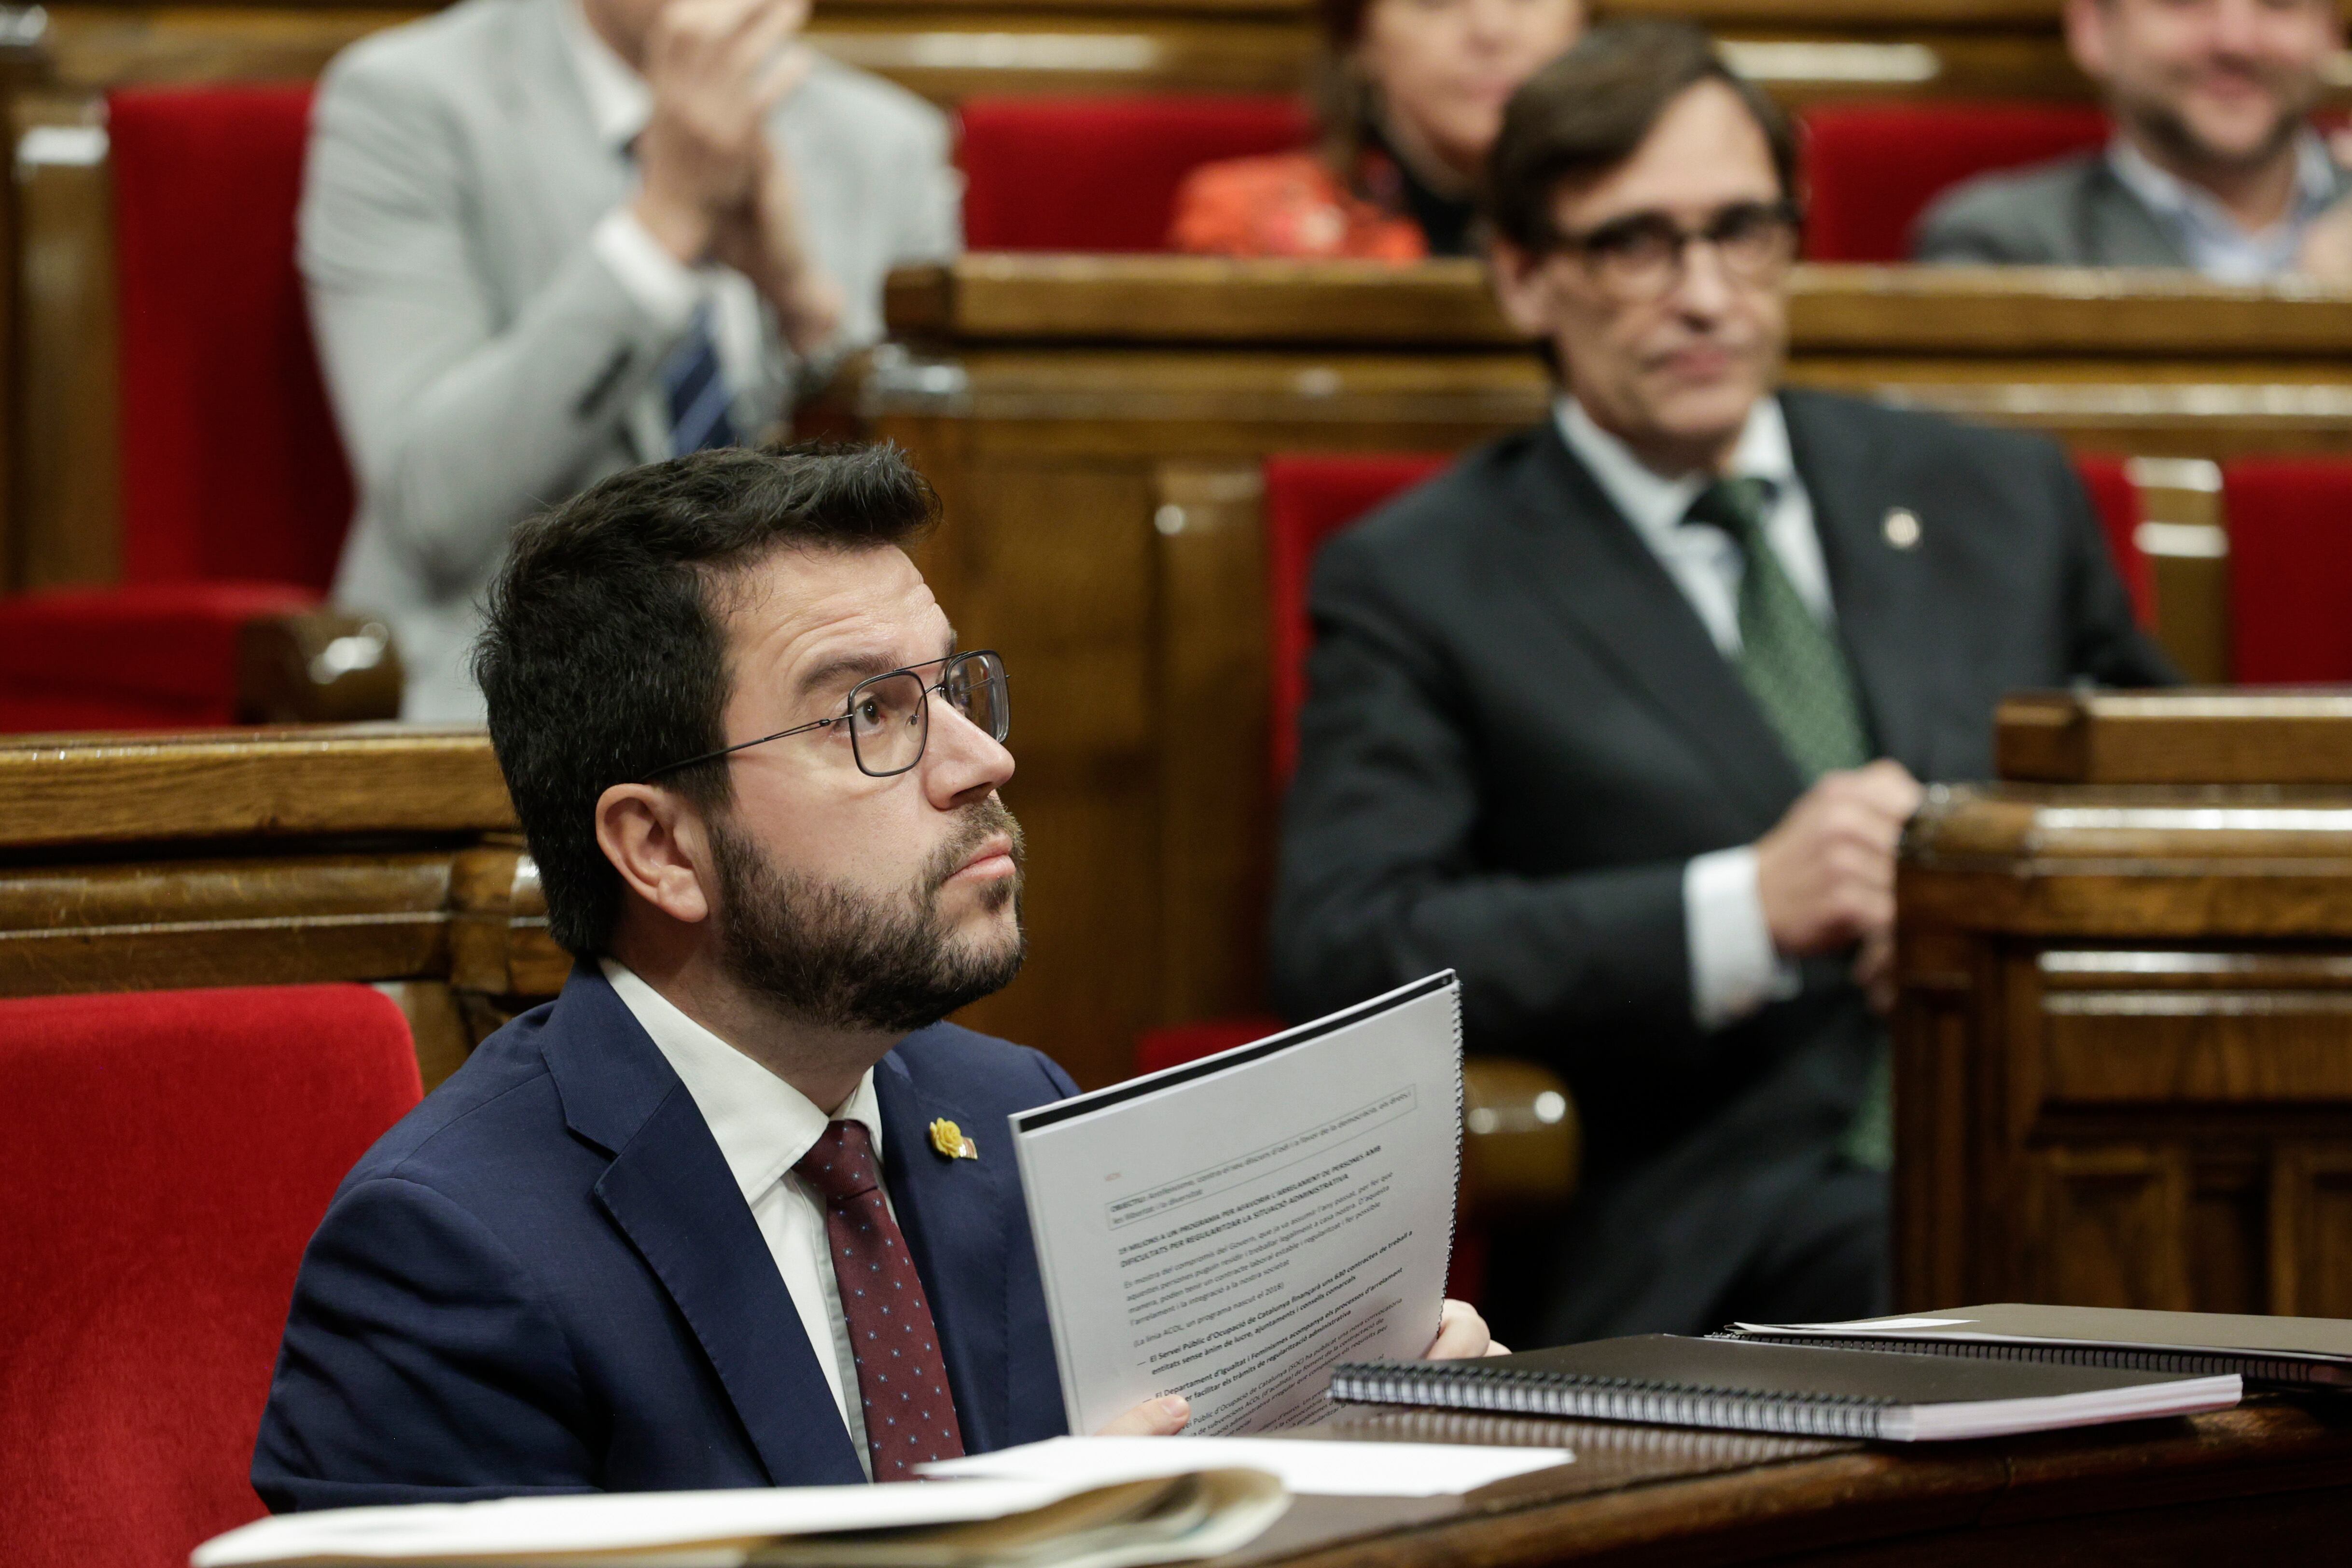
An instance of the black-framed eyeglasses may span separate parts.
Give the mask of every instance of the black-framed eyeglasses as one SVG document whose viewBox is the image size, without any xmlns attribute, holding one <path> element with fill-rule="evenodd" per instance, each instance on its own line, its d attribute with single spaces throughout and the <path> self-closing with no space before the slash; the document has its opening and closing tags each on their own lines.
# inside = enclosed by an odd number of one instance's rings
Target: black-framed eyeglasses
<svg viewBox="0 0 2352 1568">
<path fill-rule="evenodd" d="M 1009 736 L 1009 685 L 1002 656 L 992 650 L 975 650 L 868 677 L 850 690 L 842 714 L 779 731 L 656 768 L 639 781 L 648 782 L 681 769 L 720 759 L 748 747 L 846 723 L 854 758 L 861 772 L 873 777 L 891 777 L 912 769 L 922 758 L 928 742 L 929 696 L 935 692 L 973 725 L 1001 743 Z M 937 682 L 927 683 L 919 673 L 937 666 L 940 673 Z"/>
<path fill-rule="evenodd" d="M 1706 243 L 1727 276 L 1744 284 L 1768 280 L 1792 263 L 1798 252 L 1803 218 L 1798 204 L 1786 199 L 1774 202 L 1740 202 L 1725 205 L 1698 228 L 1686 227 L 1663 212 L 1633 213 L 1580 233 L 1562 233 L 1554 239 L 1557 251 L 1578 258 L 1594 281 L 1621 298 L 1636 302 L 1662 297 L 1676 286 L 1684 275 L 1691 245 Z"/>
</svg>

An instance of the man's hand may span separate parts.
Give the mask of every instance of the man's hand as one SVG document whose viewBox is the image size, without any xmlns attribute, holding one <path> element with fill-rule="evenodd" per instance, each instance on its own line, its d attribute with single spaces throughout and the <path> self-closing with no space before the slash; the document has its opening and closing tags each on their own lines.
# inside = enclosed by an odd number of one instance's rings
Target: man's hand
<svg viewBox="0 0 2352 1568">
<path fill-rule="evenodd" d="M 1103 1427 L 1097 1436 L 1131 1436 L 1158 1437 L 1173 1436 L 1182 1429 L 1190 1418 L 1189 1402 L 1182 1396 L 1167 1396 L 1142 1403 L 1118 1416 Z"/>
<path fill-rule="evenodd" d="M 1898 763 L 1883 759 L 1859 769 L 1824 775 L 1758 843 L 1758 894 L 1774 946 L 1785 956 L 1800 957 L 1862 946 L 1854 976 L 1877 1002 L 1886 999 L 1895 908 L 1895 855 L 1904 824 L 1921 803 L 1923 789 Z"/>
<path fill-rule="evenodd" d="M 752 199 L 724 220 L 713 237 L 715 258 L 748 277 L 775 308 L 782 335 L 794 352 L 805 357 L 820 350 L 837 329 L 845 302 L 839 286 L 813 261 L 803 241 L 797 189 L 789 161 L 782 151 L 763 142 L 758 152 Z"/>
<path fill-rule="evenodd" d="M 1423 1356 L 1429 1360 L 1460 1359 L 1509 1354 L 1505 1346 L 1492 1341 L 1484 1317 L 1467 1302 L 1448 1299 L 1443 1304 L 1439 1332 Z"/>
<path fill-rule="evenodd" d="M 763 170 L 764 119 L 810 68 L 806 50 L 786 47 L 807 14 L 803 0 L 670 0 L 659 11 L 647 36 L 642 69 L 653 99 L 650 118 L 635 146 L 642 183 L 633 209 L 647 231 L 683 264 L 694 265 L 705 258 L 728 215 L 749 209 Z"/>
</svg>

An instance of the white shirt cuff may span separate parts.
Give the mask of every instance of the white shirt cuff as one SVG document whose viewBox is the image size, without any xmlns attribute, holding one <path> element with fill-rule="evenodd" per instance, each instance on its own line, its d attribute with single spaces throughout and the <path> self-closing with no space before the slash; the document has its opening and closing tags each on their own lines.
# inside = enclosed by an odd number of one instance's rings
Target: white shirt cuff
<svg viewBox="0 0 2352 1568">
<path fill-rule="evenodd" d="M 592 248 L 617 276 L 628 292 L 660 327 L 669 331 L 684 331 L 705 296 L 705 282 L 696 270 L 680 263 L 651 235 L 625 204 L 608 212 L 595 226 L 591 238 Z"/>
<path fill-rule="evenodd" d="M 1802 983 L 1796 965 L 1780 956 L 1771 939 L 1758 889 L 1758 857 L 1753 846 L 1741 846 L 1697 856 L 1685 865 L 1683 888 L 1694 1015 L 1700 1029 L 1712 1031 L 1742 1020 L 1770 1002 L 1794 996 Z"/>
</svg>

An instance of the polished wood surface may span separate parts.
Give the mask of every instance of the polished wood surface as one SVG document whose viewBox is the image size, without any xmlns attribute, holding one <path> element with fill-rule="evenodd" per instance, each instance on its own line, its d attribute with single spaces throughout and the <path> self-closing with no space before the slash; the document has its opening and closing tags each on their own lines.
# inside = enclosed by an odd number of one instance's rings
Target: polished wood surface
<svg viewBox="0 0 2352 1568">
<path fill-rule="evenodd" d="M 1145 1027 L 1263 1009 L 1263 935 L 1275 808 L 1266 761 L 1265 590 L 1257 466 L 1268 453 L 1297 450 L 1451 451 L 1542 419 L 1550 392 L 1544 367 L 1504 329 L 1472 264 L 1409 268 L 1192 258 L 976 256 L 894 279 L 891 319 L 904 340 L 875 356 L 859 395 L 869 430 L 904 444 L 941 489 L 949 519 L 926 562 L 962 635 L 1005 651 L 1022 693 L 1010 801 L 1032 829 L 1032 967 L 1013 989 L 974 1009 L 974 1024 L 1051 1049 L 1089 1083 L 1122 1075 L 1129 1041 Z M 1791 380 L 2046 429 L 2081 447 L 2148 458 L 2151 515 L 2221 539 L 2210 503 L 2213 459 L 2251 450 L 2352 447 L 2352 296 L 2287 288 L 2238 290 L 2157 275 L 1819 267 L 1795 277 Z M 2163 632 L 2191 669 L 2223 676 L 2220 561 L 2161 562 Z"/>
<path fill-rule="evenodd" d="M 1997 716 L 1998 768 L 2006 779 L 2084 784 L 2334 785 L 2352 789 L 2352 690 L 2224 690 L 2193 693 L 2057 692 L 2020 694 L 2004 702 Z"/>
<path fill-rule="evenodd" d="M 1906 836 L 1898 874 L 1900 1003 L 1896 1014 L 1898 1305 L 1911 1309 L 1990 1299 L 2352 1317 L 2352 789 L 2338 781 L 2249 782 L 2248 774 L 2311 779 L 2347 756 L 2352 714 L 2342 696 L 2287 698 L 2192 693 L 2093 700 L 2064 726 L 2049 723 L 2061 699 L 2014 702 L 2004 708 L 2002 753 L 2045 773 L 2166 779 L 2164 783 L 2013 784 L 1935 791 Z M 2180 744 L 2163 741 L 2168 706 Z"/>
<path fill-rule="evenodd" d="M 68 736 L 0 738 L 0 996 L 348 980 L 381 985 L 408 1013 L 428 1087 L 459 1065 L 471 1044 L 513 1011 L 559 989 L 571 960 L 546 937 L 544 904 L 486 737 L 479 730 L 406 728 L 385 725 L 126 737 Z"/>
<path fill-rule="evenodd" d="M 1540 1443 L 1571 1448 L 1577 1462 L 1454 1500 L 1303 1499 L 1261 1545 L 1223 1562 L 1294 1563 L 1298 1568 L 1518 1568 L 1547 1564 L 1803 1564 L 2096 1568 L 2120 1561 L 2162 1568 L 2202 1568 L 2211 1563 L 2330 1560 L 2352 1500 L 2352 1422 L 2334 1407 L 2265 1402 L 2215 1415 L 1962 1444 L 1836 1445 L 1642 1427 L 1436 1417 L 1461 1423 L 1453 1440 Z M 1447 1440 L 1429 1416 L 1390 1417 L 1348 1406 L 1330 1437 Z"/>
</svg>

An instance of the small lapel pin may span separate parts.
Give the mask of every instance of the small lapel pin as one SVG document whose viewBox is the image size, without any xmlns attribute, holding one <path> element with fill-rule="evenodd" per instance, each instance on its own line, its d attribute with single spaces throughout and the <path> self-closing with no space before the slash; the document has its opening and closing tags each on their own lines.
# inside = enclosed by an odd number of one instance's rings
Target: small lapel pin
<svg viewBox="0 0 2352 1568">
<path fill-rule="evenodd" d="M 1889 546 L 1899 550 L 1912 550 L 1919 542 L 1922 536 L 1922 527 L 1916 515 L 1908 508 L 1895 507 L 1886 513 L 1882 526 L 1884 538 Z"/>
<path fill-rule="evenodd" d="M 964 1135 L 957 1123 L 942 1118 L 930 1123 L 929 1130 L 931 1145 L 940 1156 L 950 1159 L 978 1158 L 976 1146 L 971 1139 Z"/>
</svg>

